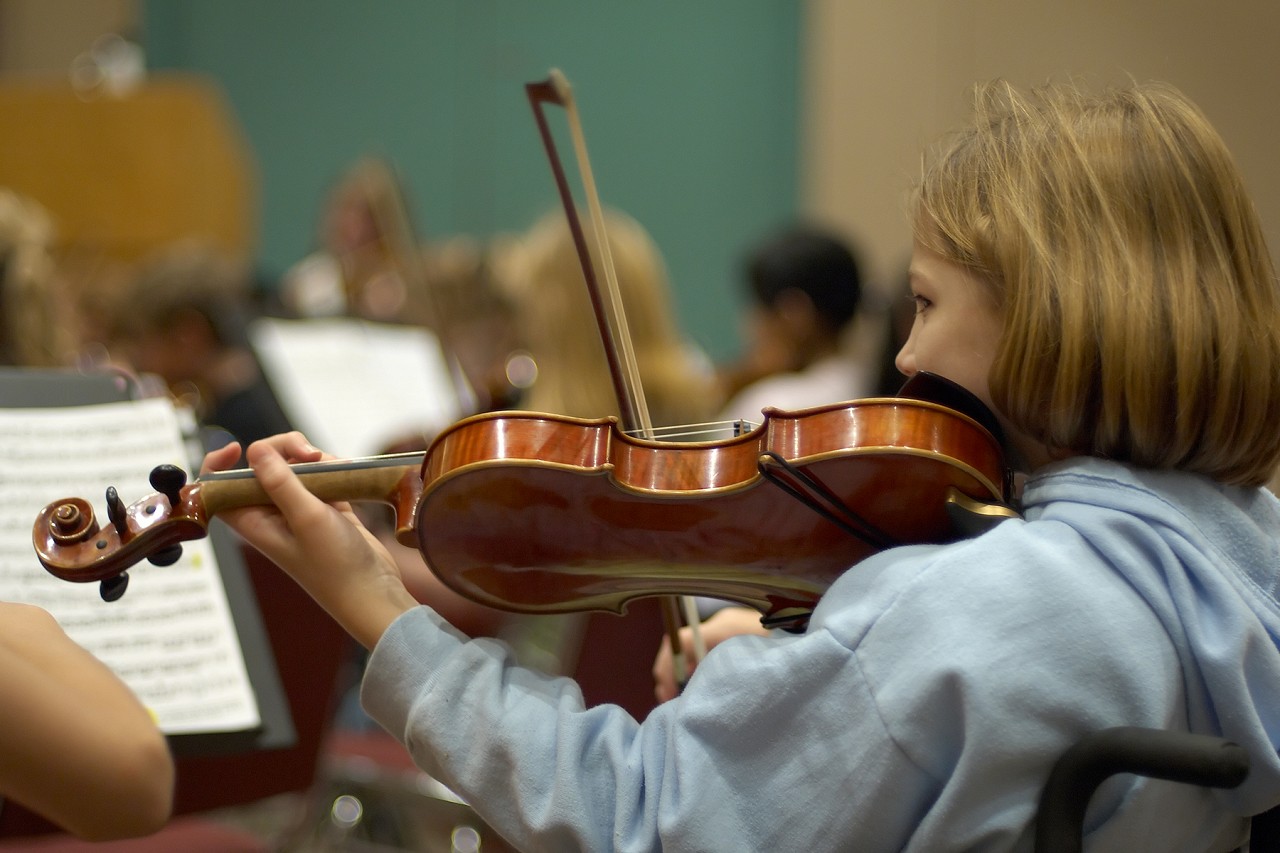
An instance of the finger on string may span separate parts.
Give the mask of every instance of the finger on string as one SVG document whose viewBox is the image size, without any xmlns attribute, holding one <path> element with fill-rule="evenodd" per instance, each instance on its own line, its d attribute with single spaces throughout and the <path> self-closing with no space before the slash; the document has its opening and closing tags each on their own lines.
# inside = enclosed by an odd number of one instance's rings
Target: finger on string
<svg viewBox="0 0 1280 853">
<path fill-rule="evenodd" d="M 333 458 L 311 444 L 304 434 L 297 430 L 271 437 L 255 443 L 272 448 L 288 462 L 305 462 L 318 461 L 325 458 Z M 250 457 L 255 452 L 252 445 L 249 452 Z"/>
<path fill-rule="evenodd" d="M 307 490 L 277 447 L 269 444 L 255 443 L 249 462 L 264 490 L 287 517 L 301 509 L 320 501 Z"/>
<path fill-rule="evenodd" d="M 239 459 L 241 452 L 241 445 L 235 440 L 220 448 L 207 452 L 203 460 L 199 472 L 202 475 L 228 468 Z"/>
</svg>

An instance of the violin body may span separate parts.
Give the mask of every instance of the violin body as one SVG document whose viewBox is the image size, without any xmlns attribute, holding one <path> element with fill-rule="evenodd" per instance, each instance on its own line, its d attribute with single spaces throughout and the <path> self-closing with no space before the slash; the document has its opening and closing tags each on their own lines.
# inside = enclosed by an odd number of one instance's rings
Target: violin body
<svg viewBox="0 0 1280 853">
<path fill-rule="evenodd" d="M 496 413 L 467 418 L 440 435 L 428 450 L 423 467 L 423 492 L 416 513 L 418 545 L 429 566 L 449 586 L 466 597 L 499 608 L 534 613 L 598 610 L 623 611 L 628 600 L 648 595 L 677 594 L 725 598 L 756 608 L 770 624 L 801 623 L 836 577 L 869 554 L 891 544 L 943 542 L 961 537 L 945 500 L 951 489 L 985 505 L 1005 501 L 1003 457 L 992 435 L 971 418 L 936 404 L 904 398 L 878 398 L 788 413 L 769 411 L 760 427 L 728 441 L 677 443 L 632 438 L 619 430 L 615 419 L 587 421 L 530 413 Z M 858 515 L 874 535 L 857 536 L 803 500 L 783 493 L 760 467 L 778 457 Z"/>
</svg>

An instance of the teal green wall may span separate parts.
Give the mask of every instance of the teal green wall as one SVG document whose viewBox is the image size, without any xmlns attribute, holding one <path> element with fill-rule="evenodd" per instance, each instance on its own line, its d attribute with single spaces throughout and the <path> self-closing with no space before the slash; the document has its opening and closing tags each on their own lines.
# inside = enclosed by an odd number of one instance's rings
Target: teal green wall
<svg viewBox="0 0 1280 853">
<path fill-rule="evenodd" d="M 559 66 L 574 85 L 602 199 L 638 218 L 653 233 L 669 265 L 682 325 L 715 358 L 737 351 L 738 261 L 748 242 L 795 213 L 796 189 L 799 5 L 791 0 L 711 0 L 634 3 L 560 0 L 153 0 L 145 5 L 143 39 L 151 68 L 199 70 L 220 80 L 247 134 L 260 170 L 261 264 L 273 276 L 313 247 L 317 213 L 329 181 L 360 155 L 371 151 L 391 158 L 407 181 L 418 228 L 427 239 L 457 234 L 490 235 L 524 228 L 557 201 L 522 85 Z"/>
</svg>

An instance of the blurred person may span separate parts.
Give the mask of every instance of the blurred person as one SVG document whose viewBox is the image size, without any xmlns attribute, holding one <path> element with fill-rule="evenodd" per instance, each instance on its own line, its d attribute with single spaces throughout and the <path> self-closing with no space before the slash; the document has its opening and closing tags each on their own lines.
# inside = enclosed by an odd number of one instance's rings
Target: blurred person
<svg viewBox="0 0 1280 853">
<path fill-rule="evenodd" d="M 581 264 L 565 214 L 557 209 L 542 216 L 525 233 L 497 242 L 494 254 L 494 272 L 513 303 L 516 338 L 524 348 L 509 363 L 523 393 L 513 401 L 515 409 L 588 419 L 620 416 L 620 408 Z M 705 424 L 714 413 L 714 378 L 710 364 L 701 350 L 682 334 L 672 304 L 671 286 L 661 252 L 645 228 L 634 218 L 613 208 L 604 210 L 605 228 L 643 393 L 654 429 Z M 583 631 L 594 627 L 580 614 L 562 616 L 514 617 L 501 636 L 514 644 L 523 661 L 546 672 L 572 672 L 581 662 Z M 595 252 L 594 225 L 582 222 L 599 285 L 604 286 L 605 275 Z M 636 643 L 655 641 L 639 629 L 634 634 Z M 603 696 L 615 686 L 600 687 Z M 645 624 L 641 615 L 632 624 Z"/>
<path fill-rule="evenodd" d="M 436 333 L 446 356 L 456 367 L 465 413 L 511 408 L 522 393 L 509 367 L 512 357 L 524 350 L 517 327 L 515 305 L 498 280 L 493 261 L 498 241 L 492 247 L 473 237 L 460 235 L 424 244 L 422 252 L 424 286 L 411 293 L 404 312 L 406 322 L 431 329 Z"/>
<path fill-rule="evenodd" d="M 597 418 L 619 414 L 619 406 L 579 259 L 564 213 L 554 212 L 541 218 L 512 249 L 503 266 L 514 299 L 519 333 L 537 373 L 519 402 L 520 408 L 582 418 Z M 714 413 L 714 379 L 710 364 L 701 350 L 682 334 L 675 314 L 665 263 L 650 235 L 634 218 L 615 210 L 605 211 L 605 226 L 644 395 L 655 427 L 706 423 Z M 604 287 L 605 276 L 592 250 L 597 279 Z M 582 223 L 590 247 L 593 243 L 591 223 Z"/>
<path fill-rule="evenodd" d="M 103 840 L 142 836 L 158 831 L 172 812 L 175 766 L 165 738 L 131 689 L 89 652 L 72 640 L 45 609 L 25 604 L 0 601 L 0 679 L 5 685 L 0 717 L 0 797 L 12 799 L 82 839 Z M 51 254 L 55 232 L 52 217 L 38 202 L 8 190 L 0 190 L 0 364 L 21 367 L 65 367 L 74 363 L 78 339 L 76 306 Z"/>
<path fill-rule="evenodd" d="M 53 256 L 56 228 L 51 214 L 35 200 L 7 189 L 0 188 L 0 364 L 28 367 L 62 367 L 74 364 L 79 344 L 79 313 L 72 293 Z"/>
<path fill-rule="evenodd" d="M 325 197 L 318 228 L 319 245 L 314 251 L 288 269 L 282 277 L 278 296 L 288 312 L 297 317 L 349 316 L 378 321 L 398 322 L 412 298 L 420 268 L 419 242 L 409 222 L 405 189 L 390 163 L 379 157 L 363 156 L 343 173 Z"/>
<path fill-rule="evenodd" d="M 851 338 L 863 299 L 863 280 L 858 258 L 847 242 L 830 232 L 807 223 L 795 223 L 759 240 L 746 255 L 743 282 L 751 300 L 744 322 L 746 351 L 741 360 L 718 370 L 721 394 L 728 395 L 717 417 L 718 421 L 761 424 L 765 408 L 794 411 L 871 396 L 875 387 L 871 368 L 860 361 Z M 754 613 L 716 600 L 700 597 L 697 610 L 707 619 L 708 640 L 715 642 L 720 632 L 741 630 L 764 634 Z M 672 696 L 670 640 L 661 646 L 654 665 L 656 696 L 662 701 Z"/>
<path fill-rule="evenodd" d="M 254 312 L 254 281 L 250 266 L 227 252 L 201 240 L 188 239 L 159 248 L 140 262 L 133 276 L 118 297 L 112 314 L 109 349 L 140 373 L 161 376 L 173 396 L 190 407 L 201 426 L 216 429 L 243 443 L 293 428 L 258 361 L 248 337 L 248 324 Z M 211 433 L 207 440 L 225 442 L 228 436 L 217 438 Z"/>
<path fill-rule="evenodd" d="M 862 301 L 863 279 L 858 259 L 846 241 L 825 230 L 806 224 L 793 224 L 755 244 L 746 258 L 744 283 L 752 300 L 745 321 L 745 354 L 740 361 L 719 371 L 724 398 L 721 419 L 759 421 L 762 408 L 770 406 L 789 411 L 868 396 L 874 386 L 870 369 L 858 362 L 846 340 Z"/>
</svg>

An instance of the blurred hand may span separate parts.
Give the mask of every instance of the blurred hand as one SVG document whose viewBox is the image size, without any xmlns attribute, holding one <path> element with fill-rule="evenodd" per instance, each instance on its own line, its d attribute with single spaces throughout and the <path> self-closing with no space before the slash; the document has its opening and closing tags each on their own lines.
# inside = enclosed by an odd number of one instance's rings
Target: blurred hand
<svg viewBox="0 0 1280 853">
<path fill-rule="evenodd" d="M 769 632 L 760 623 L 760 614 L 752 608 L 731 606 L 719 610 L 700 625 L 703 643 L 708 651 L 729 637 L 744 634 L 767 636 Z M 655 685 L 655 695 L 660 703 L 676 697 L 680 691 L 675 678 L 673 655 L 669 639 L 664 637 L 652 668 Z M 689 675 L 695 668 L 693 635 L 691 627 L 683 627 L 679 631 Z"/>
</svg>

